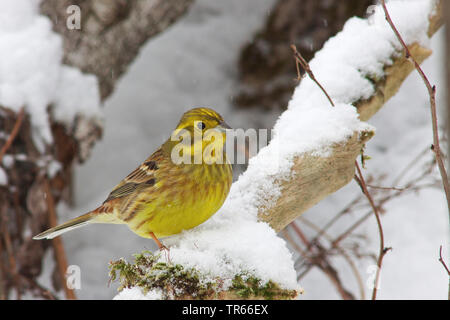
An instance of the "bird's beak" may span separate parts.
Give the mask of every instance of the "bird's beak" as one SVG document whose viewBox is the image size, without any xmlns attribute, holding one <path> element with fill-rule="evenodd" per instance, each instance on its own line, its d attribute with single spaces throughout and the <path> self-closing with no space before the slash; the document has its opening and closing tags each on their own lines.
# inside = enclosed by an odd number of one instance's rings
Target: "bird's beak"
<svg viewBox="0 0 450 320">
<path fill-rule="evenodd" d="M 216 127 L 217 130 L 223 133 L 226 133 L 227 128 L 228 129 L 232 129 L 225 121 L 221 121 Z"/>
<path fill-rule="evenodd" d="M 229 126 L 225 121 L 221 121 L 219 125 L 223 128 L 226 129 L 231 129 L 233 128 Z"/>
</svg>

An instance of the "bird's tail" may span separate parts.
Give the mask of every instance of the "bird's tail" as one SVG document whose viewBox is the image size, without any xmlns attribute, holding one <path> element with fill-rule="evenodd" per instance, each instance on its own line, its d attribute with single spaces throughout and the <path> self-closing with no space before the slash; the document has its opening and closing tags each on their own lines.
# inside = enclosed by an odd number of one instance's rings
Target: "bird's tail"
<svg viewBox="0 0 450 320">
<path fill-rule="evenodd" d="M 33 239 L 37 240 L 44 239 L 52 239 L 64 233 L 83 226 L 90 223 L 94 222 L 94 219 L 99 215 L 93 211 L 88 213 L 87 213 L 57 226 L 49 229 L 33 237 Z"/>
</svg>

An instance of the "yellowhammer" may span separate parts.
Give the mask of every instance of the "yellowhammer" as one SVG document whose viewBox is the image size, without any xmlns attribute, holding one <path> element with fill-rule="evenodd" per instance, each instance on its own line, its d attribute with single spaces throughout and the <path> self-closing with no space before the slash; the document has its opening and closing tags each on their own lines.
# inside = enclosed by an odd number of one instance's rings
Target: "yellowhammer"
<svg viewBox="0 0 450 320">
<path fill-rule="evenodd" d="M 232 167 L 225 154 L 226 129 L 230 128 L 218 113 L 209 108 L 195 108 L 185 113 L 182 117 L 171 137 L 136 169 L 132 172 L 114 188 L 102 205 L 92 211 L 46 231 L 34 237 L 33 239 L 51 239 L 63 233 L 91 223 L 127 224 L 130 229 L 141 237 L 153 238 L 160 249 L 164 247 L 157 238 L 179 233 L 183 230 L 190 229 L 202 223 L 212 216 L 222 205 L 228 195 L 232 181 Z"/>
</svg>

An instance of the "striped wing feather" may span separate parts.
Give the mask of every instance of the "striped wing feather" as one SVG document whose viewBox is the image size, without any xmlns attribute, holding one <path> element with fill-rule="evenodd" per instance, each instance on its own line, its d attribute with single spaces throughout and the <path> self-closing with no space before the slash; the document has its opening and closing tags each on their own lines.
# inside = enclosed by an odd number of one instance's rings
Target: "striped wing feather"
<svg viewBox="0 0 450 320">
<path fill-rule="evenodd" d="M 126 197 L 136 192 L 140 192 L 144 189 L 151 187 L 156 183 L 155 172 L 159 169 L 158 164 L 158 159 L 161 155 L 161 151 L 159 149 L 142 163 L 141 165 L 132 172 L 114 188 L 107 198 L 104 203 L 115 199 L 122 198 Z"/>
</svg>

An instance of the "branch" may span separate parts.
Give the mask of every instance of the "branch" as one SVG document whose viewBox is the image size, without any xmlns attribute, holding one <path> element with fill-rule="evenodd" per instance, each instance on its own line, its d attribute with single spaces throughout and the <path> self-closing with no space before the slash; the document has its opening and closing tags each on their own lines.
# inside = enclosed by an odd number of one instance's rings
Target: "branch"
<svg viewBox="0 0 450 320">
<path fill-rule="evenodd" d="M 372 297 L 372 300 L 376 300 L 376 296 L 378 288 L 383 258 L 389 249 L 385 248 L 384 243 L 384 234 L 381 222 L 379 211 L 375 204 L 371 195 L 367 188 L 365 180 L 357 161 L 355 161 L 355 165 L 357 173 L 354 178 L 361 188 L 362 191 L 368 200 L 371 206 L 376 219 L 379 231 L 380 241 L 380 248 L 377 266 L 378 266 L 376 274 Z M 333 107 L 335 106 L 333 101 L 325 89 L 315 77 L 308 63 L 297 50 L 296 45 L 291 45 L 292 50 L 294 51 L 294 55 L 296 59 L 296 63 L 298 75 L 298 80 L 300 80 L 300 76 L 299 63 L 306 72 L 307 72 L 312 81 L 314 81 L 325 95 Z M 344 299 L 348 299 L 349 295 L 345 294 L 347 291 L 343 291 L 341 286 L 337 286 L 339 292 Z M 294 221 L 291 225 L 298 234 L 303 235 L 300 230 L 296 225 Z M 303 240 L 309 249 L 311 246 L 306 238 L 302 235 L 301 239 Z M 324 255 L 320 255 L 320 259 L 324 259 Z M 320 246 L 321 251 L 327 252 L 326 251 Z"/>
<path fill-rule="evenodd" d="M 432 150 L 434 151 L 441 177 L 447 201 L 447 206 L 449 213 L 449 219 L 450 217 L 450 188 L 447 174 L 444 163 L 440 145 L 439 133 L 436 106 L 436 87 L 431 85 L 430 81 L 409 49 L 393 22 L 390 16 L 386 6 L 385 0 L 381 0 L 382 5 L 388 22 L 405 51 L 405 59 L 410 60 L 421 77 L 428 91 L 430 100 L 430 107 L 432 120 L 433 140 Z"/>
<path fill-rule="evenodd" d="M 357 181 L 368 200 L 371 206 L 376 218 L 377 224 L 379 230 L 380 244 L 379 254 L 377 262 L 377 269 L 373 291 L 372 296 L 372 300 L 376 300 L 377 291 L 379 286 L 380 272 L 381 272 L 382 262 L 385 255 L 391 248 L 385 248 L 384 241 L 384 234 L 381 222 L 380 214 L 378 209 L 373 200 L 367 188 L 367 186 L 358 163 L 355 160 L 355 166 L 357 171 L 357 175 L 355 175 L 355 180 Z"/>
<path fill-rule="evenodd" d="M 293 50 L 296 61 L 297 75 L 297 80 L 300 81 L 301 79 L 301 74 L 299 70 L 299 63 L 306 73 L 308 73 L 309 77 L 316 83 L 326 96 L 332 106 L 334 107 L 335 105 L 333 101 L 327 92 L 320 83 L 315 77 L 308 63 L 300 53 L 294 44 L 292 44 L 291 47 L 292 51 Z"/>
<path fill-rule="evenodd" d="M 52 238 L 52 242 L 57 263 L 59 274 L 62 286 L 64 290 L 66 298 L 70 300 L 77 300 L 74 290 L 67 287 L 66 279 L 65 275 L 68 267 L 68 265 L 63 244 L 61 237 L 57 237 L 53 239 Z M 57 215 L 55 209 L 55 205 L 53 196 L 51 190 L 50 184 L 48 179 L 44 177 L 44 185 L 49 215 L 49 226 L 54 227 L 58 225 L 57 219 Z"/>
<path fill-rule="evenodd" d="M 106 0 L 87 1 L 83 0 L 44 0 L 41 4 L 41 12 L 49 17 L 53 21 L 54 30 L 64 37 L 64 63 L 78 68 L 84 72 L 96 75 L 99 81 L 101 96 L 103 100 L 110 95 L 118 78 L 126 71 L 128 66 L 135 58 L 143 44 L 150 38 L 163 31 L 173 24 L 178 18 L 186 13 L 193 0 L 148 0 L 130 1 L 118 0 L 114 1 Z M 66 11 L 70 5 L 78 5 L 81 10 L 81 30 L 71 30 L 67 28 L 66 23 L 68 15 Z"/>
<path fill-rule="evenodd" d="M 441 177 L 442 183 L 447 201 L 447 206 L 449 218 L 450 220 L 450 187 L 441 149 L 440 144 L 436 104 L 436 86 L 431 84 L 428 78 L 411 52 L 400 34 L 391 18 L 386 5 L 385 0 L 380 0 L 385 14 L 386 19 L 391 27 L 404 50 L 405 58 L 411 61 L 417 71 L 422 79 L 428 91 L 430 102 L 430 107 L 432 123 L 433 137 L 433 142 L 432 149 L 435 155 Z M 448 295 L 450 298 L 450 284 L 449 282 Z M 439 3 L 441 11 L 442 9 L 442 2 Z"/>
<path fill-rule="evenodd" d="M 21 108 L 19 112 L 15 123 L 10 135 L 5 143 L 0 150 L 0 162 L 1 162 L 6 152 L 10 147 L 17 135 L 22 124 L 24 116 L 24 108 Z"/>
<path fill-rule="evenodd" d="M 440 246 L 439 255 L 439 261 L 442 265 L 447 273 L 447 274 L 449 277 L 449 289 L 450 287 L 450 270 L 446 263 L 445 262 L 442 253 L 442 245 Z M 450 288 L 448 291 L 448 300 L 450 300 Z"/>
<path fill-rule="evenodd" d="M 450 275 L 450 270 L 446 264 L 443 258 L 442 251 L 442 245 L 440 246 L 439 255 L 439 260 L 445 269 L 448 275 L 449 277 Z"/>
<path fill-rule="evenodd" d="M 292 174 L 290 179 L 279 182 L 281 192 L 277 198 L 272 200 L 276 203 L 268 209 L 264 204 L 259 207 L 259 219 L 270 224 L 277 232 L 283 229 L 298 216 L 329 195 L 340 189 L 353 179 L 355 170 L 354 161 L 361 151 L 365 143 L 371 138 L 373 133 L 367 131 L 361 134 L 355 133 L 351 138 L 344 142 L 333 146 L 329 157 L 320 157 L 309 154 L 304 154 L 295 158 L 291 169 Z M 399 89 L 402 83 L 415 68 L 403 55 L 393 58 L 393 63 L 384 65 L 385 78 L 375 82 L 375 92 L 370 98 L 352 102 L 354 103 L 362 121 L 370 119 Z M 433 14 L 429 19 L 430 23 L 427 35 L 432 36 L 442 24 L 442 9 L 440 1 Z M 431 55 L 431 50 L 423 47 L 416 43 L 411 43 L 408 47 L 410 52 L 419 64 Z"/>
</svg>

